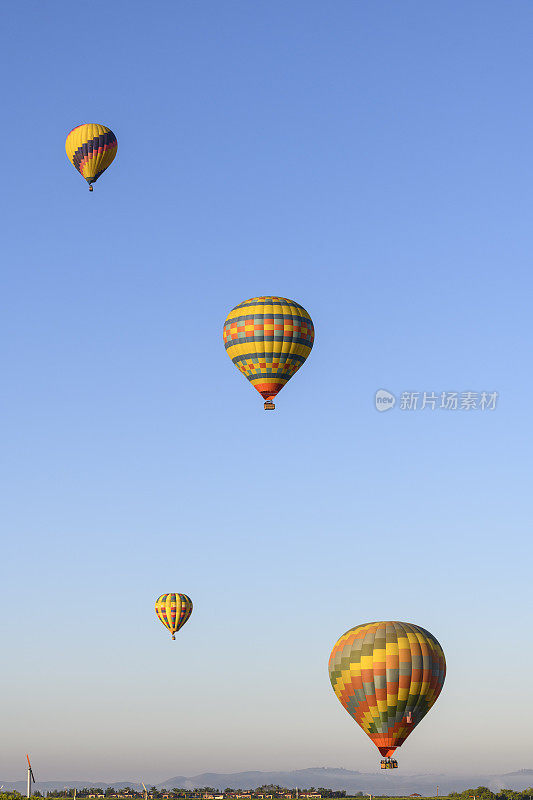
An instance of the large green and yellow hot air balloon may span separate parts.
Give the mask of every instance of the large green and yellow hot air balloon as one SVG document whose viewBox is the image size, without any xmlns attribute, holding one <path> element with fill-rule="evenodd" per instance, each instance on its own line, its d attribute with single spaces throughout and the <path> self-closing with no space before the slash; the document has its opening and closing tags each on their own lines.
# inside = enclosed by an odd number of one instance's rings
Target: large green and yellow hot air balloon
<svg viewBox="0 0 533 800">
<path fill-rule="evenodd" d="M 70 132 L 66 140 L 65 147 L 68 158 L 89 184 L 89 190 L 93 191 L 92 185 L 111 164 L 117 153 L 117 140 L 113 132 L 107 127 L 100 124 L 91 123 L 79 125 Z"/>
<path fill-rule="evenodd" d="M 170 632 L 174 641 L 175 634 L 187 621 L 191 615 L 193 607 L 191 599 L 186 594 L 172 593 L 160 595 L 155 604 L 155 610 L 157 615 L 160 620 Z"/>
<path fill-rule="evenodd" d="M 435 703 L 444 684 L 446 669 L 444 653 L 437 639 L 425 629 L 411 623 L 384 621 L 360 625 L 351 629 L 341 636 L 333 648 L 329 662 L 330 680 L 337 697 L 348 712 L 375 744 L 385 758 L 381 763 L 382 768 L 397 766 L 397 762 L 390 758 L 394 752 L 406 739 Z"/>
<path fill-rule="evenodd" d="M 239 370 L 264 398 L 266 411 L 275 409 L 273 399 L 302 365 L 312 349 L 314 338 L 314 326 L 308 313 L 300 304 L 282 297 L 263 296 L 251 298 L 237 305 L 227 316 L 223 331 L 224 344 L 228 355 Z"/>
</svg>

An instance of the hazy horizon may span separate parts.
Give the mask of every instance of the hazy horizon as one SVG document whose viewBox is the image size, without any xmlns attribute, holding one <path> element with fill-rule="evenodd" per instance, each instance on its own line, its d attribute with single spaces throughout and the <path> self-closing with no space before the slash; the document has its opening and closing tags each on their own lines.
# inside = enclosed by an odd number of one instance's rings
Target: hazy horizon
<svg viewBox="0 0 533 800">
<path fill-rule="evenodd" d="M 208 785 L 223 792 L 228 785 L 237 790 L 248 789 L 270 784 L 303 789 L 312 787 L 329 789 L 335 791 L 344 790 L 348 796 L 370 792 L 378 794 L 405 796 L 415 790 L 425 796 L 445 795 L 453 791 L 460 791 L 482 785 L 494 791 L 505 789 L 521 791 L 529 789 L 533 780 L 533 769 L 525 769 L 505 775 L 475 775 L 467 773 L 443 774 L 412 774 L 383 772 L 365 773 L 325 767 L 316 767 L 302 770 L 285 772 L 257 771 L 224 774 L 207 772 L 196 776 L 174 776 L 161 781 L 143 781 L 147 787 L 154 785 L 161 791 L 180 787 L 190 791 Z M 142 792 L 142 782 L 124 778 L 106 781 L 91 779 L 83 781 L 74 780 L 69 783 L 60 780 L 37 783 L 33 789 L 44 793 L 65 788 L 78 789 L 93 787 L 104 788 L 113 787 L 118 790 L 127 786 Z M 4 783 L 6 789 L 25 789 L 25 781 Z"/>
</svg>

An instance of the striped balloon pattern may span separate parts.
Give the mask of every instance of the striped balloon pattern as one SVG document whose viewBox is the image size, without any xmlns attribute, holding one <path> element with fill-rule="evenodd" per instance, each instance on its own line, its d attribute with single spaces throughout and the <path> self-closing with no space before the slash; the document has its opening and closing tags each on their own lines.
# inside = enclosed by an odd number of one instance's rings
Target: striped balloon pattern
<svg viewBox="0 0 533 800">
<path fill-rule="evenodd" d="M 314 340 L 314 328 L 310 315 L 300 304 L 286 298 L 271 296 L 253 297 L 237 305 L 228 315 L 224 324 L 223 333 L 224 344 L 228 355 L 236 366 L 266 401 L 272 400 L 302 365 L 311 351 Z"/>
<path fill-rule="evenodd" d="M 91 123 L 78 126 L 71 131 L 67 137 L 65 147 L 68 158 L 88 183 L 92 192 L 92 185 L 110 165 L 116 156 L 118 144 L 114 133 L 104 125 Z"/>
<path fill-rule="evenodd" d="M 383 756 L 390 757 L 433 706 L 443 687 L 446 669 L 444 652 L 436 638 L 426 630 L 412 623 L 385 621 L 360 625 L 351 629 L 341 636 L 333 648 L 329 662 L 330 681 L 339 701 L 375 744 Z"/>
<path fill-rule="evenodd" d="M 187 621 L 191 615 L 193 607 L 191 599 L 186 594 L 172 593 L 160 595 L 155 604 L 155 610 L 157 615 L 160 620 L 170 632 L 174 641 L 175 634 Z"/>
</svg>

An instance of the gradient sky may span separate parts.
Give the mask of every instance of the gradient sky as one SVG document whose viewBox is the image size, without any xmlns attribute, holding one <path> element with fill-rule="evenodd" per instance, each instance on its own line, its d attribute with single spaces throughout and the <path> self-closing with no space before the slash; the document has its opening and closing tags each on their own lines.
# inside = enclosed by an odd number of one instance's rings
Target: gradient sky
<svg viewBox="0 0 533 800">
<path fill-rule="evenodd" d="M 24 0 L 2 5 L 3 116 L 2 219 L 2 514 L 1 617 L 2 667 L 0 776 L 23 778 L 27 750 L 41 779 L 163 779 L 202 772 L 337 766 L 368 771 L 378 769 L 378 752 L 338 703 L 328 681 L 330 647 L 346 629 L 374 619 L 413 620 L 436 634 L 448 657 L 448 678 L 438 703 L 398 754 L 405 772 L 480 770 L 497 773 L 531 766 L 531 449 L 532 157 L 533 9 L 529 0 L 368 1 L 262 0 L 63 2 Z M 231 364 L 222 347 L 222 322 L 233 305 L 260 293 L 288 296 L 306 306 L 316 325 L 316 344 L 307 363 L 280 396 L 275 414 L 264 414 L 260 397 Z M 92 193 L 64 156 L 64 137 L 85 121 L 105 122 L 118 135 L 118 157 Z M 499 391 L 494 412 L 374 410 L 374 392 L 381 387 L 393 391 Z M 187 592 L 194 600 L 194 615 L 173 643 L 153 613 L 154 598 L 166 591 Z"/>
</svg>

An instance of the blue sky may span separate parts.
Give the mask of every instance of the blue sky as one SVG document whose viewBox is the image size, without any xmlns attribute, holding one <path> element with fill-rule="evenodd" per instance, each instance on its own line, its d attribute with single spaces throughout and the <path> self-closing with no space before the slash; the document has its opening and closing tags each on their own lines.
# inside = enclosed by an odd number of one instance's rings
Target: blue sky
<svg viewBox="0 0 533 800">
<path fill-rule="evenodd" d="M 31 752 L 40 778 L 158 779 L 210 770 L 301 768 L 324 764 L 368 771 L 378 767 L 377 751 L 336 701 L 328 682 L 327 662 L 332 644 L 348 627 L 375 619 L 411 620 L 434 632 L 448 655 L 448 680 L 436 706 L 398 754 L 405 771 L 511 770 L 530 766 L 531 567 L 531 223 L 533 19 L 530 2 L 280 2 L 97 2 L 23 2 L 2 8 L 4 151 L 2 205 L 2 463 L 4 554 L 0 587 L 4 678 L 0 712 L 10 735 L 0 755 L 0 775 L 9 780 L 24 775 L 24 752 Z M 236 303 L 260 293 L 287 296 L 306 306 L 316 326 L 315 348 L 270 415 L 224 353 L 221 331 L 225 316 Z M 116 160 L 91 193 L 65 157 L 64 139 L 72 127 L 86 121 L 102 122 L 113 129 L 120 143 Z M 379 387 L 393 391 L 498 391 L 496 411 L 375 411 L 373 397 Z M 152 612 L 155 598 L 166 590 L 187 592 L 196 606 L 191 619 L 173 644 Z"/>
</svg>

